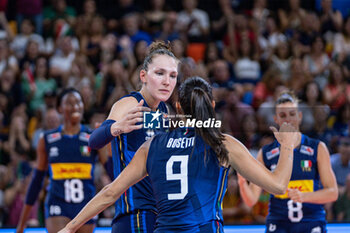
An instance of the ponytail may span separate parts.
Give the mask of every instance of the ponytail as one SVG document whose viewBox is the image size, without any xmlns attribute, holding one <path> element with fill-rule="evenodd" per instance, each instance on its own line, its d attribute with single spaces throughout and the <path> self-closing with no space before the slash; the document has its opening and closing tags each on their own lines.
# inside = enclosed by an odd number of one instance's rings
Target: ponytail
<svg viewBox="0 0 350 233">
<path fill-rule="evenodd" d="M 211 118 L 215 118 L 216 114 L 212 105 L 212 99 L 213 99 L 210 85 L 205 81 L 201 78 L 197 77 L 192 78 L 188 79 L 181 85 L 179 93 L 179 98 L 181 106 L 186 114 L 190 114 L 194 119 L 203 121 L 207 120 Z M 223 143 L 224 137 L 219 128 L 197 128 L 196 126 L 195 131 L 197 135 L 201 136 L 205 143 L 210 146 L 217 156 L 218 159 L 221 164 L 225 164 L 228 160 L 228 152 Z M 190 95 L 187 93 L 191 93 Z"/>
</svg>

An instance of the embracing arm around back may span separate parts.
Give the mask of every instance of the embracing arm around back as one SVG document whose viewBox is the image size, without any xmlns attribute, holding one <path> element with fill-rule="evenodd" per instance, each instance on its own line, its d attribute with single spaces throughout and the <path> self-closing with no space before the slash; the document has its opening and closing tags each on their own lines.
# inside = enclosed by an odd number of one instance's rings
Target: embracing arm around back
<svg viewBox="0 0 350 233">
<path fill-rule="evenodd" d="M 126 190 L 131 186 L 144 178 L 147 174 L 146 166 L 147 156 L 149 148 L 150 143 L 152 139 L 150 139 L 143 144 L 138 150 L 131 161 L 128 165 L 114 181 L 103 188 L 79 213 L 74 219 L 67 224 L 65 228 L 58 233 L 71 233 L 77 231 L 82 225 L 95 216 L 114 203 L 122 194 Z"/>
<path fill-rule="evenodd" d="M 274 172 L 270 172 L 264 165 L 260 163 L 252 156 L 244 145 L 232 137 L 227 134 L 224 142 L 229 154 L 229 162 L 232 167 L 237 170 L 237 172 L 250 181 L 261 187 L 265 190 L 273 194 L 283 194 L 286 190 L 291 176 L 293 163 L 293 149 L 298 135 L 294 127 L 289 124 L 285 123 L 280 128 L 280 132 L 273 128 L 274 134 L 281 145 L 280 156 L 277 166 Z"/>
<path fill-rule="evenodd" d="M 323 204 L 335 201 L 338 197 L 338 191 L 336 179 L 330 163 L 330 156 L 328 150 L 326 146 L 323 142 L 320 142 L 318 146 L 317 163 L 318 170 L 320 178 L 323 188 L 318 190 L 314 192 L 305 192 L 303 193 L 296 189 L 289 189 L 288 194 L 289 198 L 296 202 L 304 202 L 318 204 Z"/>
<path fill-rule="evenodd" d="M 100 149 L 109 143 L 113 138 L 118 136 L 123 133 L 128 133 L 134 130 L 141 129 L 143 125 L 141 124 L 135 125 L 138 123 L 143 121 L 143 111 L 152 111 L 148 108 L 143 106 L 145 100 L 141 100 L 139 103 L 134 97 L 126 97 L 116 102 L 113 106 L 108 116 L 107 120 L 102 123 L 101 126 L 94 130 L 89 140 L 89 146 L 93 149 Z"/>
</svg>

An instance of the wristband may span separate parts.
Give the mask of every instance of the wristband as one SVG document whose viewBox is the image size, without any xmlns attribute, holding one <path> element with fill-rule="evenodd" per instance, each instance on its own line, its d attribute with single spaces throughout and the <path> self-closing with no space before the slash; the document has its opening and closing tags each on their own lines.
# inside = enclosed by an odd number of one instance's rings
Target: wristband
<svg viewBox="0 0 350 233">
<path fill-rule="evenodd" d="M 34 205 L 35 202 L 42 188 L 43 183 L 46 172 L 47 171 L 43 171 L 36 169 L 35 168 L 33 177 L 27 192 L 26 197 L 25 203 L 29 205 Z"/>
<path fill-rule="evenodd" d="M 96 150 L 100 149 L 110 142 L 111 142 L 114 137 L 111 133 L 111 125 L 117 121 L 109 119 L 107 120 L 105 120 L 101 125 L 101 126 L 94 130 L 90 136 L 88 144 L 91 149 L 95 149 Z"/>
</svg>

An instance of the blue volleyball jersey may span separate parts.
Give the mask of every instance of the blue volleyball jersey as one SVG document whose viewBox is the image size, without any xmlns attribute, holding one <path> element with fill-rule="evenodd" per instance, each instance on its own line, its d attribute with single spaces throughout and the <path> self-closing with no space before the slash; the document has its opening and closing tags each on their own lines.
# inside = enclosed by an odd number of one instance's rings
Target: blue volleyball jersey
<svg viewBox="0 0 350 233">
<path fill-rule="evenodd" d="M 291 179 L 288 185 L 288 188 L 296 188 L 303 192 L 313 192 L 323 188 L 322 187 L 318 171 L 317 158 L 319 140 L 310 138 L 302 134 L 300 147 L 294 149 L 293 169 Z M 294 202 L 289 199 L 286 193 L 282 195 L 271 195 L 270 199 L 268 220 L 278 220 L 291 222 L 293 223 L 298 222 L 321 221 L 325 221 L 325 211 L 322 205 L 319 204 L 303 203 Z M 280 152 L 280 144 L 276 141 L 264 147 L 263 148 L 263 160 L 266 167 L 273 171 L 277 165 Z"/>
<path fill-rule="evenodd" d="M 147 161 L 147 171 L 151 181 L 154 195 L 156 200 L 158 212 L 156 224 L 155 232 L 218 232 L 223 232 L 222 226 L 223 221 L 221 204 L 227 187 L 227 178 L 228 168 L 220 166 L 216 156 L 209 146 L 205 144 L 201 137 L 195 137 L 195 130 L 192 128 L 179 128 L 169 133 L 158 134 L 154 137 L 150 146 Z"/>
<path fill-rule="evenodd" d="M 111 143 L 112 149 L 113 163 L 114 175 L 116 178 L 130 162 L 138 149 L 143 143 L 154 135 L 164 130 L 162 129 L 150 129 L 142 128 L 126 134 L 123 134 L 113 139 L 113 143 Z M 125 214 L 132 213 L 138 210 L 149 210 L 156 213 L 155 199 L 154 199 L 150 181 L 148 177 L 131 187 L 119 198 L 115 204 L 115 212 L 116 210 L 114 221 L 119 217 Z M 132 93 L 121 98 L 130 97 L 134 97 L 139 103 L 143 98 L 139 92 L 132 92 Z M 162 113 L 167 113 L 167 108 L 165 103 L 161 102 L 158 107 L 157 110 Z M 149 107 L 145 100 L 144 102 L 144 106 Z"/>
<path fill-rule="evenodd" d="M 92 153 L 88 145 L 89 138 L 92 131 L 88 128 L 82 125 L 79 133 L 75 135 L 64 135 L 62 132 L 62 125 L 56 129 L 45 132 L 44 136 L 46 151 L 48 158 L 48 164 L 50 181 L 46 203 L 63 203 L 70 203 L 69 207 L 72 212 L 74 208 L 82 208 L 95 194 L 95 190 L 93 172 L 96 159 L 96 153 Z M 48 206 L 54 214 L 61 215 L 62 210 L 57 210 L 58 206 L 54 211 L 51 206 Z"/>
</svg>

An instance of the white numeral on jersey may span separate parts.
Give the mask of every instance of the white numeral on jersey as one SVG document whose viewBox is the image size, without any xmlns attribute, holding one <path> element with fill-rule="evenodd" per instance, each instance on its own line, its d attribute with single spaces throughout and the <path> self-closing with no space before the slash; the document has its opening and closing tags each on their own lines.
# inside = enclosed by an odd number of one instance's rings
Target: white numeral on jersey
<svg viewBox="0 0 350 233">
<path fill-rule="evenodd" d="M 73 179 L 71 180 L 67 180 L 64 182 L 65 192 L 65 201 L 69 203 L 71 202 L 75 203 L 79 203 L 83 201 L 84 197 L 83 187 L 83 183 L 81 180 L 77 179 Z"/>
<path fill-rule="evenodd" d="M 168 194 L 168 199 L 171 200 L 179 200 L 184 199 L 188 192 L 188 155 L 174 155 L 172 156 L 171 156 L 166 165 L 166 179 L 169 180 L 180 180 L 180 188 L 181 192 L 180 193 L 176 193 Z M 173 168 L 174 162 L 180 162 L 180 173 L 178 173 L 174 174 Z"/>
<path fill-rule="evenodd" d="M 298 202 L 293 202 L 293 200 L 289 200 L 287 203 L 288 209 L 288 217 L 291 221 L 292 222 L 299 222 L 303 217 L 302 207 L 302 203 Z"/>
</svg>

